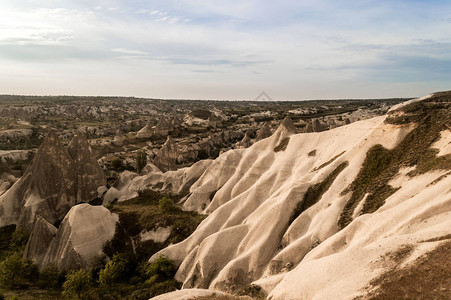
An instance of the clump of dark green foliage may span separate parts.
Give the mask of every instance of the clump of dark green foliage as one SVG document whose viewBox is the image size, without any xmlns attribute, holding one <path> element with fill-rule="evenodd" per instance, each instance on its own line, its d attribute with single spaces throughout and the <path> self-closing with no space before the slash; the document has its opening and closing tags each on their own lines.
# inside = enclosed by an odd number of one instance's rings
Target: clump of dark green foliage
<svg viewBox="0 0 451 300">
<path fill-rule="evenodd" d="M 103 251 L 110 260 L 98 273 L 98 280 L 100 284 L 97 289 L 114 286 L 117 293 L 123 295 L 133 294 L 134 299 L 145 299 L 180 288 L 180 283 L 172 279 L 177 269 L 174 263 L 165 257 L 158 258 L 150 266 L 147 262 L 152 255 L 170 244 L 180 242 L 189 236 L 197 227 L 204 217 L 194 212 L 183 211 L 171 198 L 152 191 L 139 192 L 138 198 L 113 204 L 111 210 L 119 214 L 119 221 L 116 225 L 116 231 L 114 237 L 104 245 Z M 168 239 L 163 244 L 152 241 L 141 241 L 140 232 L 168 226 L 172 226 L 172 230 Z M 134 291 L 130 291 L 126 286 L 134 285 Z"/>
<path fill-rule="evenodd" d="M 343 193 L 353 192 L 351 197 L 346 204 L 338 222 L 339 228 L 344 228 L 351 222 L 354 209 L 367 193 L 368 195 L 362 209 L 361 214 L 374 212 L 384 204 L 386 199 L 397 190 L 387 184 L 399 171 L 401 167 L 416 167 L 408 175 L 413 176 L 437 169 L 451 170 L 451 155 L 436 157 L 438 150 L 430 148 L 432 144 L 440 138 L 440 132 L 450 128 L 451 120 L 451 92 L 435 93 L 430 99 L 412 103 L 394 112 L 385 121 L 390 124 L 401 125 L 415 123 L 416 127 L 392 150 L 385 149 L 380 145 L 376 145 L 369 150 L 361 169 L 355 180 L 351 184 Z"/>
<path fill-rule="evenodd" d="M 290 218 L 289 223 L 290 224 L 303 212 L 316 203 L 320 200 L 322 196 L 330 187 L 335 180 L 338 175 L 348 166 L 348 162 L 344 162 L 339 165 L 321 182 L 316 184 L 309 187 L 302 200 L 297 205 L 293 213 Z"/>
<path fill-rule="evenodd" d="M 35 282 L 38 274 L 36 266 L 28 259 L 23 258 L 23 252 L 30 233 L 19 227 L 11 226 L 1 228 L 0 232 L 6 235 L 1 237 L 1 246 L 2 258 L 0 262 L 0 286 L 11 289 L 22 288 L 30 286 Z"/>
</svg>

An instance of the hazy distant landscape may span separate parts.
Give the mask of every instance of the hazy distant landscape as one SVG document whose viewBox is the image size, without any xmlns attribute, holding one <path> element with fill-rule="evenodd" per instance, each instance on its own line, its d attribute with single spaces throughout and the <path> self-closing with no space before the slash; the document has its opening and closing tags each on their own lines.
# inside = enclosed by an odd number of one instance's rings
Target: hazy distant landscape
<svg viewBox="0 0 451 300">
<path fill-rule="evenodd" d="M 0 219 L 1 243 L 0 283 L 6 296 L 33 299 L 79 298 L 84 299 L 147 299 L 182 288 L 181 294 L 169 294 L 160 299 L 204 299 L 232 299 L 251 298 L 302 299 L 310 294 L 370 297 L 425 297 L 424 285 L 411 285 L 427 272 L 428 296 L 439 298 L 449 295 L 447 275 L 449 268 L 449 219 L 445 207 L 450 200 L 447 180 L 451 168 L 450 93 L 446 92 L 411 101 L 404 99 L 342 100 L 287 102 L 162 100 L 112 97 L 66 97 L 2 96 L 0 101 L 1 143 Z M 305 265 L 318 279 L 342 282 L 335 285 L 312 284 L 308 279 L 295 279 L 300 288 L 289 283 Z M 322 273 L 324 253 L 335 253 L 336 258 L 326 263 L 332 268 L 338 268 L 347 275 L 336 278 L 334 272 Z M 368 267 L 361 269 L 340 265 L 350 259 Z M 376 257 L 385 261 L 379 268 L 372 268 Z M 356 274 L 362 278 L 350 286 L 348 279 Z M 410 259 L 411 263 L 400 269 L 393 267 Z M 424 195 L 435 195 L 424 203 Z M 419 247 L 426 242 L 436 246 Z"/>
</svg>

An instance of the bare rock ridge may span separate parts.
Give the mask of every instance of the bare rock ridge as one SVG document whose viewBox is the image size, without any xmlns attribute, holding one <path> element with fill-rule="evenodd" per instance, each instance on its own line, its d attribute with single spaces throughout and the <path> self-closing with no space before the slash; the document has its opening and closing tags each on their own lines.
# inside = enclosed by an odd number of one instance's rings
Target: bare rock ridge
<svg viewBox="0 0 451 300">
<path fill-rule="evenodd" d="M 15 224 L 31 229 L 38 214 L 52 224 L 62 219 L 72 206 L 81 202 L 88 202 L 97 197 L 97 188 L 107 183 L 103 172 L 91 154 L 89 146 L 85 138 L 81 136 L 75 136 L 67 148 L 62 145 L 54 132 L 49 132 L 39 148 L 34 159 L 23 175 L 5 194 L 0 197 L 0 225 Z"/>
<path fill-rule="evenodd" d="M 288 117 L 271 137 L 261 140 L 248 148 L 228 151 L 212 161 L 191 188 L 183 208 L 209 214 L 190 237 L 155 254 L 151 261 L 164 254 L 179 264 L 176 280 L 183 282 L 183 291 L 162 296 L 158 299 L 194 299 L 198 294 L 211 295 L 208 291 L 236 292 L 250 285 L 257 286 L 271 299 L 353 299 L 360 296 L 366 297 L 368 292 L 377 293 L 377 287 L 371 285 L 372 280 L 384 275 L 389 266 L 403 267 L 416 262 L 418 258 L 443 245 L 451 234 L 451 175 L 451 154 L 448 148 L 451 107 L 451 95 L 439 93 L 399 106 L 387 115 L 361 121 L 329 130 L 318 132 L 295 134 L 293 124 Z M 412 250 L 400 258 L 397 254 L 406 247 Z M 282 141 L 286 141 L 280 151 L 274 150 Z"/>
</svg>

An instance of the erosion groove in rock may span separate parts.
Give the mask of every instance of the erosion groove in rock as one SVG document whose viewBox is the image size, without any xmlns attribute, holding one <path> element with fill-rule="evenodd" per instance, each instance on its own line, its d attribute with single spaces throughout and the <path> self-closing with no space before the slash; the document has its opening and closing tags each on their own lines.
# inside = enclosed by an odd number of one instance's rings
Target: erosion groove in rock
<svg viewBox="0 0 451 300">
<path fill-rule="evenodd" d="M 346 161 L 337 166 L 322 182 L 312 185 L 308 188 L 306 193 L 304 195 L 302 200 L 297 205 L 290 219 L 289 224 L 291 224 L 300 214 L 319 201 L 322 196 L 330 187 L 333 183 L 336 177 L 350 164 Z"/>
</svg>

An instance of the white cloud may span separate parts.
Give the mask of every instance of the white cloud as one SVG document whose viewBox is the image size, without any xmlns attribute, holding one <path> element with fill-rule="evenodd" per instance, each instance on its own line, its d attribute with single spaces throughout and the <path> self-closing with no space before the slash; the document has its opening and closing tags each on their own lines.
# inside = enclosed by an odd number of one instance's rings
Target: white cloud
<svg viewBox="0 0 451 300">
<path fill-rule="evenodd" d="M 111 49 L 111 51 L 116 52 L 123 53 L 121 54 L 136 55 L 149 55 L 149 53 L 144 51 L 134 50 L 127 49 L 123 48 L 113 48 L 115 49 Z"/>
<path fill-rule="evenodd" d="M 70 79 L 84 81 L 82 66 L 92 69 L 100 82 L 111 82 L 115 92 L 126 91 L 129 83 L 136 94 L 171 98 L 194 97 L 223 98 L 243 96 L 255 97 L 253 90 L 274 89 L 271 94 L 293 99 L 303 93 L 309 97 L 330 97 L 336 92 L 338 96 L 347 96 L 345 86 L 354 84 L 353 95 L 372 93 L 378 89 L 367 81 L 375 71 L 374 66 L 385 66 L 387 58 L 403 52 L 404 56 L 426 55 L 438 60 L 450 60 L 451 52 L 446 43 L 450 43 L 451 29 L 445 21 L 435 22 L 404 11 L 395 11 L 385 2 L 365 2 L 368 7 L 337 4 L 332 1 L 285 1 L 275 2 L 251 0 L 221 2 L 196 0 L 158 3 L 136 2 L 114 1 L 115 14 L 110 14 L 105 1 L 94 1 L 90 7 L 83 7 L 81 2 L 60 2 L 37 0 L 39 5 L 23 7 L 18 2 L 6 0 L 10 5 L 0 4 L 0 65 L 4 66 L 22 62 L 14 68 L 14 79 L 0 72 L 0 81 L 5 86 L 20 86 L 21 72 L 29 77 L 39 69 L 43 72 L 59 72 L 54 78 L 65 78 L 58 81 L 70 93 L 74 88 Z M 36 90 L 41 86 L 43 93 L 50 93 L 54 85 L 36 85 Z M 449 9 L 436 12 L 438 21 L 448 16 Z M 393 93 L 408 84 L 388 85 Z M 86 91 L 95 92 L 95 87 L 86 82 Z M 151 90 L 145 83 L 150 81 L 155 83 Z M 28 86 L 24 80 L 21 86 Z"/>
</svg>

